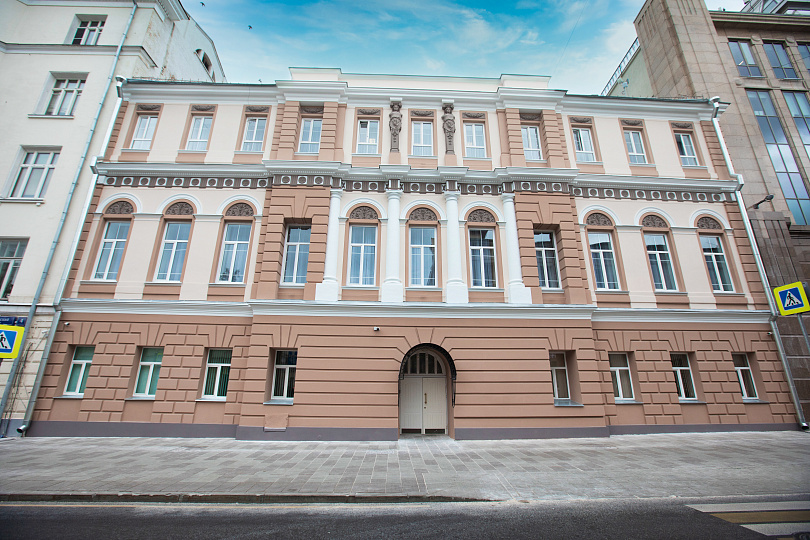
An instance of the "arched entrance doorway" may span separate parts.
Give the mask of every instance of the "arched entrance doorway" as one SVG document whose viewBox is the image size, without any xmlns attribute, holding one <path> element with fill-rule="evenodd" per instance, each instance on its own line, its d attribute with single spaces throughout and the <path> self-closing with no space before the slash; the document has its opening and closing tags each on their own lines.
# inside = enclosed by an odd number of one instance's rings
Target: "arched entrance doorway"
<svg viewBox="0 0 810 540">
<path fill-rule="evenodd" d="M 454 383 L 456 376 L 455 367 L 451 358 L 442 348 L 434 345 L 421 345 L 411 349 L 404 357 L 400 368 L 399 409 L 400 433 L 414 433 L 429 434 L 448 433 L 448 411 L 450 403 L 455 403 L 448 400 L 448 382 Z M 454 384 L 449 390 L 454 399 Z"/>
</svg>

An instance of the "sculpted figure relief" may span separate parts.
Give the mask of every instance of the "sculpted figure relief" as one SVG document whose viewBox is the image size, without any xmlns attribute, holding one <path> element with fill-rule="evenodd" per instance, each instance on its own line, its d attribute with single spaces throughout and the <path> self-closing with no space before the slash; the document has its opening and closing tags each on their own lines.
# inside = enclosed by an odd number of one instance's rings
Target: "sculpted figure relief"
<svg viewBox="0 0 810 540">
<path fill-rule="evenodd" d="M 392 111 L 389 116 L 389 127 L 391 134 L 391 152 L 399 152 L 399 138 L 402 127 L 402 115 L 400 111 L 401 107 L 401 102 L 392 102 L 391 107 Z"/>
<path fill-rule="evenodd" d="M 446 104 L 442 107 L 445 113 L 442 117 L 444 134 L 445 134 L 446 150 L 446 154 L 454 154 L 454 148 L 453 144 L 455 131 L 456 131 L 455 120 L 453 113 L 453 104 Z"/>
</svg>

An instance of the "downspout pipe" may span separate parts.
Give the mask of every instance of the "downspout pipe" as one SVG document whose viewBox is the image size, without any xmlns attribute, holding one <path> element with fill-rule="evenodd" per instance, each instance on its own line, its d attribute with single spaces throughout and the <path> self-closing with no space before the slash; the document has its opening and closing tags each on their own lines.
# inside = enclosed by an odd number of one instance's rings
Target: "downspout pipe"
<svg viewBox="0 0 810 540">
<path fill-rule="evenodd" d="M 123 47 L 138 7 L 137 0 L 133 0 L 133 5 L 127 23 L 116 51 L 104 91 L 100 98 L 97 109 L 72 182 L 63 209 L 42 273 L 28 316 L 23 336 L 22 351 L 28 336 L 29 332 L 46 279 L 50 271 L 55 252 L 61 238 L 71 204 L 82 172 L 84 168 L 93 138 L 96 131 L 103 108 L 112 85 Z M 61 313 L 58 307 L 63 292 L 64 280 L 63 276 L 54 299 L 54 304 L 57 308 L 51 326 L 22 425 L 17 430 L 23 434 L 30 427 L 30 422 L 37 396 Z M 0 402 L 0 415 L 4 414 L 11 389 L 11 385 L 7 384 Z M 13 381 L 19 366 L 20 356 L 18 355 L 12 366 L 8 381 Z M 67 264 L 68 268 L 75 253 L 76 243 L 75 242 Z M 89 189 L 91 195 L 95 187 L 94 181 Z M 110 122 L 114 122 L 117 115 L 117 108 Z M 6 427 L 0 436 L 6 436 Z M 82 216 L 86 215 L 87 206 Z M 120 107 L 120 97 L 117 105 Z M 88 201 L 93 198 L 90 194 Z"/>
<path fill-rule="evenodd" d="M 714 108 L 711 121 L 718 139 L 725 163 L 731 177 L 737 179 L 736 198 L 745 228 L 750 241 L 758 271 L 763 283 L 771 314 L 769 320 L 780 358 L 787 380 L 791 396 L 796 412 L 798 422 L 802 430 L 808 430 L 809 426 L 805 418 L 787 359 L 780 332 L 776 323 L 778 315 L 777 307 L 771 292 L 771 288 L 747 212 L 741 191 L 744 185 L 743 175 L 735 173 L 719 124 L 718 116 L 720 107 L 720 96 L 714 96 L 709 101 Z"/>
</svg>

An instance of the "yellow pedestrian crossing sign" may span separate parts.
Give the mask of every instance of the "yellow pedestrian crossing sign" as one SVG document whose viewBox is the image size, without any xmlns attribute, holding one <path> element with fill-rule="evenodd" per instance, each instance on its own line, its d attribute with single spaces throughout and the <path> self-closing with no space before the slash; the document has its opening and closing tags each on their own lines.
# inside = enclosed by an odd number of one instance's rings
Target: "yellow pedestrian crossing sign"
<svg viewBox="0 0 810 540">
<path fill-rule="evenodd" d="M 17 358 L 22 341 L 22 335 L 24 331 L 24 327 L 0 325 L 0 358 Z"/>
<path fill-rule="evenodd" d="M 790 315 L 803 312 L 810 311 L 810 305 L 802 281 L 775 288 L 774 293 L 779 309 L 781 315 Z"/>
</svg>

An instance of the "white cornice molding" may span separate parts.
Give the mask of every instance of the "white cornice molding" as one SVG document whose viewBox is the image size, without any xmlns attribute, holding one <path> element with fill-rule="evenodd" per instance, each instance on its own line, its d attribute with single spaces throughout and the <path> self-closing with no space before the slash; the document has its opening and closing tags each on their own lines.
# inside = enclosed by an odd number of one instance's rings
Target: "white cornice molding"
<svg viewBox="0 0 810 540">
<path fill-rule="evenodd" d="M 226 83 L 202 83 L 132 79 L 125 81 L 121 88 L 121 94 L 124 101 L 154 103 L 231 103 L 265 105 L 276 105 L 284 100 L 279 91 L 274 85 Z"/>
<path fill-rule="evenodd" d="M 189 164 L 167 163 L 141 163 L 119 162 L 98 162 L 90 166 L 95 174 L 106 176 L 130 176 L 134 177 L 145 176 L 157 176 L 174 177 L 178 176 L 193 177 L 205 177 L 218 176 L 238 178 L 266 178 L 268 174 L 266 168 L 261 165 L 247 164 Z"/>
<path fill-rule="evenodd" d="M 572 186 L 585 188 L 590 187 L 617 188 L 668 191 L 690 191 L 697 190 L 715 192 L 733 192 L 737 190 L 738 184 L 736 180 L 699 179 L 680 178 L 629 176 L 597 174 L 580 174 L 571 182 Z"/>
<path fill-rule="evenodd" d="M 0 41 L 0 52 L 10 54 L 43 54 L 66 55 L 76 56 L 80 55 L 91 56 L 109 56 L 114 57 L 118 47 L 111 45 L 99 45 L 93 46 L 58 44 L 31 44 L 9 43 Z M 136 56 L 140 58 L 143 63 L 150 67 L 158 66 L 143 46 L 135 45 L 127 45 L 122 48 L 121 56 Z"/>
<path fill-rule="evenodd" d="M 706 121 L 711 120 L 713 112 L 713 106 L 706 100 L 678 100 L 666 99 L 613 97 L 590 95 L 566 95 L 561 102 L 565 115 L 633 117 L 641 117 L 647 119 Z M 728 107 L 728 103 L 720 103 L 720 113 Z"/>
</svg>

